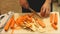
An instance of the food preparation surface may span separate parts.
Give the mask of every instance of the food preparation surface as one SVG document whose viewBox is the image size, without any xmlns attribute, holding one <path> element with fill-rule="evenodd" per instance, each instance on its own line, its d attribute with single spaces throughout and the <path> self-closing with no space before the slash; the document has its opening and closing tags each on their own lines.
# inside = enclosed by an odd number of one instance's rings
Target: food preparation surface
<svg viewBox="0 0 60 34">
<path fill-rule="evenodd" d="M 59 18 L 59 13 L 57 12 L 51 12 L 53 13 L 57 13 L 58 15 L 58 26 L 57 24 L 58 28 L 57 30 L 53 29 L 53 27 L 51 25 L 49 17 L 48 18 L 44 18 L 43 20 L 46 25 L 46 27 L 44 28 L 39 27 L 42 29 L 38 29 L 39 31 L 32 32 L 24 29 L 20 29 L 14 30 L 13 34 L 41 34 L 39 33 L 44 34 L 59 34 L 60 32 L 60 25 L 59 20 L 60 16 Z M 14 16 L 15 20 L 21 15 L 28 14 L 32 14 L 30 13 L 15 13 Z M 4 30 L 4 28 L 2 32 L 0 32 L 0 34 L 12 34 L 12 30 L 10 28 L 6 33 Z"/>
</svg>

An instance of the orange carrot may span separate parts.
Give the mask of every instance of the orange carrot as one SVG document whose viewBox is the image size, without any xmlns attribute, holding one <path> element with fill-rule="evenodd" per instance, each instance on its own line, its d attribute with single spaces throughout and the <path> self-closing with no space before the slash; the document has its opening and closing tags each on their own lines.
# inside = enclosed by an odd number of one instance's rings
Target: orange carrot
<svg viewBox="0 0 60 34">
<path fill-rule="evenodd" d="M 45 25 L 46 24 L 42 23 L 44 22 L 38 19 L 36 19 L 36 22 L 40 24 L 44 29 Z"/>
<path fill-rule="evenodd" d="M 18 25 L 22 25 L 23 23 L 23 22 L 27 20 L 31 22 L 32 21 L 30 16 L 29 18 L 29 15 L 25 14 L 27 15 L 20 16 L 16 21 L 17 26 Z"/>
<path fill-rule="evenodd" d="M 21 25 L 23 24 L 23 21 L 19 19 L 17 20 L 16 21 L 16 25 L 20 26 Z"/>
<path fill-rule="evenodd" d="M 54 14 L 50 14 L 50 23 L 52 23 L 54 18 Z"/>
<path fill-rule="evenodd" d="M 19 23 L 18 18 L 15 23 L 17 23 L 15 24 L 19 26 L 19 25 L 18 21 Z"/>
<path fill-rule="evenodd" d="M 29 17 L 28 15 L 27 20 L 27 21 L 32 22 L 32 17 Z"/>
<path fill-rule="evenodd" d="M 53 23 L 51 24 L 53 28 L 57 30 L 57 26 Z"/>
<path fill-rule="evenodd" d="M 58 22 L 58 17 L 56 13 L 55 12 L 54 23 L 56 26 Z"/>
<path fill-rule="evenodd" d="M 12 30 L 14 28 L 15 22 L 14 18 L 11 19 L 13 19 L 11 25 L 10 26 Z"/>
<path fill-rule="evenodd" d="M 16 25 L 20 26 L 21 25 L 22 25 L 25 18 L 24 16 L 19 16 L 21 17 L 17 18 L 16 23 Z"/>
<path fill-rule="evenodd" d="M 51 13 L 50 16 L 50 22 L 52 22 L 53 15 Z"/>
<path fill-rule="evenodd" d="M 5 32 L 6 31 L 8 30 L 11 23 L 13 19 L 13 15 L 8 21 L 4 28 Z"/>
</svg>

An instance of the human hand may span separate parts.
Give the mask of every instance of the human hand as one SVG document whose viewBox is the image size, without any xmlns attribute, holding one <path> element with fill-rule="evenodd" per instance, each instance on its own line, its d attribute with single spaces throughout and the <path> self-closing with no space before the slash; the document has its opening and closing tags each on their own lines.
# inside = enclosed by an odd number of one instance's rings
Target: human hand
<svg viewBox="0 0 60 34">
<path fill-rule="evenodd" d="M 27 1 L 28 0 L 20 0 L 20 5 L 24 8 L 28 9 L 29 5 Z"/>
<path fill-rule="evenodd" d="M 42 5 L 41 9 L 40 14 L 42 17 L 48 17 L 50 13 L 51 9 L 50 3 L 46 2 Z"/>
</svg>

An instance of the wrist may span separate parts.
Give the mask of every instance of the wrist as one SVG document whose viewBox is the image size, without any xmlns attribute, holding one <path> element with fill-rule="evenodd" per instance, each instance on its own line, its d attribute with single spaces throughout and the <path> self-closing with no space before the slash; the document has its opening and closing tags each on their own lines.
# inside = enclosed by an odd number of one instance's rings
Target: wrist
<svg viewBox="0 0 60 34">
<path fill-rule="evenodd" d="M 45 2 L 49 4 L 51 4 L 51 0 L 46 0 Z"/>
</svg>

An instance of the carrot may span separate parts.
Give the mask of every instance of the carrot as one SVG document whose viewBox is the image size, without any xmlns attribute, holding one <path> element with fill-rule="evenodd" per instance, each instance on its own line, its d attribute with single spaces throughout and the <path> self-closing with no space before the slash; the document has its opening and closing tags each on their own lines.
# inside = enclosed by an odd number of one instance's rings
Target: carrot
<svg viewBox="0 0 60 34">
<path fill-rule="evenodd" d="M 54 18 L 54 14 L 50 14 L 50 23 L 52 23 Z"/>
<path fill-rule="evenodd" d="M 28 21 L 32 22 L 32 18 L 28 18 L 27 17 Z"/>
<path fill-rule="evenodd" d="M 57 26 L 53 23 L 51 24 L 54 29 L 57 30 Z"/>
<path fill-rule="evenodd" d="M 32 21 L 31 16 L 30 18 L 28 14 L 25 15 L 21 16 L 16 20 L 16 24 L 18 25 L 22 25 L 24 21 L 28 20 L 29 21 L 31 22 Z"/>
<path fill-rule="evenodd" d="M 11 25 L 10 26 L 12 30 L 14 28 L 15 22 L 14 18 L 11 19 L 13 19 Z"/>
<path fill-rule="evenodd" d="M 19 26 L 19 23 L 18 18 L 15 23 L 17 23 L 15 24 Z"/>
<path fill-rule="evenodd" d="M 13 15 L 8 21 L 4 28 L 5 32 L 6 31 L 8 30 L 11 23 L 13 19 Z"/>
<path fill-rule="evenodd" d="M 20 26 L 21 25 L 22 25 L 25 18 L 24 16 L 19 16 L 21 17 L 17 18 L 16 23 L 16 25 Z"/>
<path fill-rule="evenodd" d="M 58 22 L 58 17 L 56 13 L 55 12 L 54 23 L 56 26 Z"/>
<path fill-rule="evenodd" d="M 52 22 L 53 14 L 50 14 L 50 24 Z"/>
<path fill-rule="evenodd" d="M 38 19 L 36 19 L 36 22 L 40 24 L 44 29 L 45 25 L 46 24 L 42 23 L 44 22 Z"/>
<path fill-rule="evenodd" d="M 32 17 L 27 16 L 27 21 L 32 22 Z"/>
<path fill-rule="evenodd" d="M 23 21 L 19 19 L 17 20 L 16 21 L 16 25 L 21 26 L 23 23 Z"/>
</svg>

